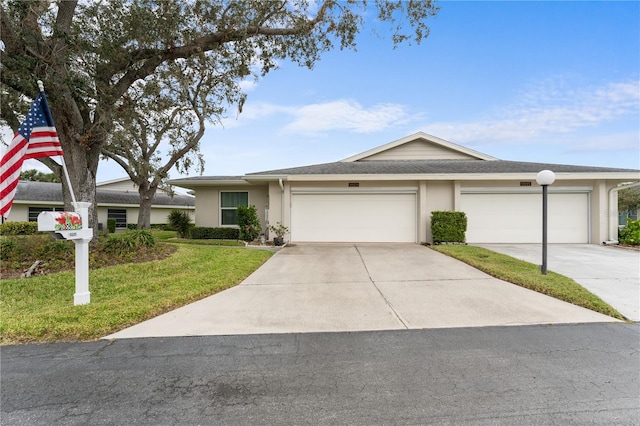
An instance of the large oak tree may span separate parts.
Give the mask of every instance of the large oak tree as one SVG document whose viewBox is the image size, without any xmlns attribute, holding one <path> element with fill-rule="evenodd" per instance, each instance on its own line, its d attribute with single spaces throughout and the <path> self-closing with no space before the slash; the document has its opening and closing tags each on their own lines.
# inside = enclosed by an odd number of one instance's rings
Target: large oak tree
<svg viewBox="0 0 640 426">
<path fill-rule="evenodd" d="M 94 2 L 0 0 L 0 36 L 3 46 L 0 62 L 1 120 L 16 131 L 21 116 L 37 93 L 37 79 L 44 81 L 54 119 L 64 151 L 72 185 L 78 199 L 95 203 L 96 175 L 101 154 L 125 103 L 135 98 L 130 91 L 137 83 L 160 77 L 175 62 L 198 57 L 201 64 L 213 72 L 231 64 L 230 79 L 244 79 L 257 65 L 262 76 L 277 67 L 278 61 L 287 59 L 310 68 L 319 60 L 322 54 L 335 48 L 352 48 L 356 46 L 356 37 L 363 25 L 365 13 L 377 13 L 374 18 L 388 24 L 394 44 L 406 41 L 419 42 L 429 35 L 427 19 L 439 12 L 435 2 L 427 0 L 376 0 L 372 2 L 353 0 L 179 0 L 175 1 L 129 0 L 114 0 Z M 51 159 L 44 159 L 45 164 L 61 176 L 60 166 Z M 70 207 L 68 188 L 64 185 L 65 205 Z M 92 222 L 96 230 L 96 210 L 92 209 Z"/>
</svg>

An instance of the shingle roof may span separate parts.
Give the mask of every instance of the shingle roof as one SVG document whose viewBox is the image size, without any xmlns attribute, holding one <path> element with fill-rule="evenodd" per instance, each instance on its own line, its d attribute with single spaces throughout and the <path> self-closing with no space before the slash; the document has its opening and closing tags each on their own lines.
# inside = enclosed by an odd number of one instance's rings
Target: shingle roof
<svg viewBox="0 0 640 426">
<path fill-rule="evenodd" d="M 177 181 L 212 181 L 210 180 L 217 181 L 239 181 L 243 180 L 243 176 L 195 176 L 193 177 L 179 178 L 171 180 L 170 182 Z"/>
<path fill-rule="evenodd" d="M 496 160 L 492 161 L 478 160 L 388 160 L 380 161 L 337 162 L 290 168 L 280 169 L 246 174 L 246 177 L 264 175 L 311 175 L 334 174 L 456 174 L 532 173 L 536 173 L 541 170 L 548 169 L 561 173 L 587 173 L 638 172 L 638 170 L 615 168 L 584 166 L 551 164 Z"/>
<path fill-rule="evenodd" d="M 62 193 L 62 186 L 58 183 L 20 181 L 17 187 L 15 198 L 16 201 L 22 201 L 63 202 Z M 96 202 L 99 204 L 110 204 L 133 205 L 141 203 L 138 192 L 107 190 L 97 189 L 96 196 Z M 156 193 L 152 201 L 152 205 L 161 206 L 195 206 L 195 198 L 187 195 L 177 194 L 171 197 L 163 193 Z"/>
</svg>

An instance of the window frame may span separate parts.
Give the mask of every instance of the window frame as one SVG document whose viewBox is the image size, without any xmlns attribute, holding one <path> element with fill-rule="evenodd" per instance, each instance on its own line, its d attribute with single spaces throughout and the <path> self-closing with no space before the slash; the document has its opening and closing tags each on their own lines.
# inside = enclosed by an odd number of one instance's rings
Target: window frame
<svg viewBox="0 0 640 426">
<path fill-rule="evenodd" d="M 116 229 L 126 229 L 127 227 L 127 221 L 128 213 L 126 208 L 108 208 L 107 211 L 107 220 L 110 219 L 116 219 Z M 124 224 L 122 221 L 122 217 L 112 217 L 111 212 L 115 212 L 114 211 L 120 212 L 124 212 Z"/>
<path fill-rule="evenodd" d="M 223 207 L 222 202 L 223 193 L 241 193 L 246 194 L 246 207 L 250 206 L 249 199 L 249 191 L 237 190 L 220 190 L 219 193 L 219 218 L 218 222 L 220 227 L 225 227 L 236 228 L 238 227 L 237 220 L 237 214 L 236 217 L 236 224 L 224 224 L 223 221 L 224 216 L 223 211 L 236 211 L 239 206 L 231 207 Z"/>
</svg>

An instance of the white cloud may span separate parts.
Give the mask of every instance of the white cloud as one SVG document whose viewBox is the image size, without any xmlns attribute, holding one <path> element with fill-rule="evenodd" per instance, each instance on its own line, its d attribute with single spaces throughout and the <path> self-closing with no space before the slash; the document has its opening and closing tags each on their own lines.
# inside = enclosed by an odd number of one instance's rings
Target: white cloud
<svg viewBox="0 0 640 426">
<path fill-rule="evenodd" d="M 335 101 L 308 105 L 290 111 L 293 117 L 293 121 L 284 127 L 283 131 L 287 133 L 319 133 L 334 130 L 344 130 L 359 133 L 373 133 L 407 121 L 409 117 L 406 106 L 388 103 L 375 105 L 366 109 L 359 103 L 353 100 L 340 99 Z"/>
<path fill-rule="evenodd" d="M 425 126 L 426 131 L 460 143 L 492 142 L 497 143 L 516 143 L 545 135 L 554 135 L 570 133 L 586 128 L 592 128 L 617 119 L 636 118 L 640 112 L 640 86 L 638 81 L 610 83 L 602 87 L 581 89 L 577 90 L 551 84 L 539 87 L 522 94 L 519 101 L 505 109 L 496 113 L 494 117 L 471 122 L 453 122 L 435 123 Z"/>
<path fill-rule="evenodd" d="M 370 107 L 365 107 L 355 100 L 343 99 L 300 106 L 288 106 L 262 102 L 252 103 L 248 102 L 243 111 L 239 116 L 223 120 L 223 127 L 228 128 L 234 128 L 250 122 L 269 118 L 271 120 L 280 124 L 280 132 L 284 134 L 317 134 L 332 131 L 344 131 L 356 133 L 373 133 L 415 120 L 416 116 L 408 113 L 408 107 L 403 105 L 388 103 L 377 104 Z"/>
</svg>

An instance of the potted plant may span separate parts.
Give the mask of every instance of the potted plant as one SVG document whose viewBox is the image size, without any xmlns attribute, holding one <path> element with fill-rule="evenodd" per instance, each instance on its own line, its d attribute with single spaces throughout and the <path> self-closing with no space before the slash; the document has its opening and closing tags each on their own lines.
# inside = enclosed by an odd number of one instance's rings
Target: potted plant
<svg viewBox="0 0 640 426">
<path fill-rule="evenodd" d="M 279 246 L 283 245 L 284 241 L 284 235 L 289 232 L 288 228 L 279 222 L 278 222 L 274 225 L 269 226 L 269 230 L 275 233 L 276 237 L 274 237 L 274 245 Z"/>
</svg>

